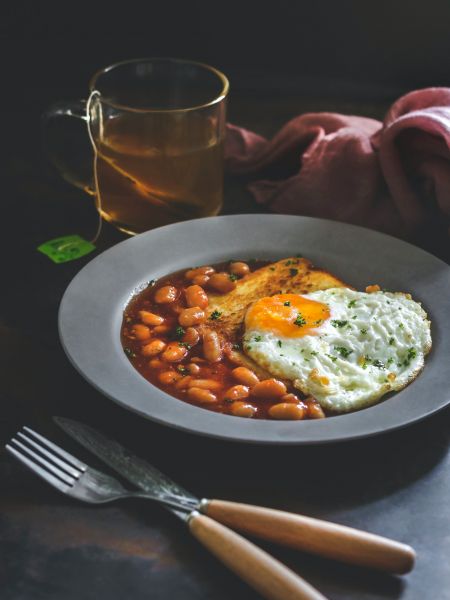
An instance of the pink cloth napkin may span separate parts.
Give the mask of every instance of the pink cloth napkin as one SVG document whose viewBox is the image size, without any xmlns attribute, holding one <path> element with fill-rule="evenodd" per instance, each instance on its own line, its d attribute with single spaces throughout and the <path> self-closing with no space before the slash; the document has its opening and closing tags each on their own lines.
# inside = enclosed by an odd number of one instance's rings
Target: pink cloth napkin
<svg viewBox="0 0 450 600">
<path fill-rule="evenodd" d="M 250 180 L 248 187 L 258 202 L 267 205 L 275 212 L 316 216 L 363 225 L 407 238 L 431 222 L 439 222 L 447 232 L 450 224 L 450 88 L 428 88 L 408 93 L 393 104 L 382 123 L 374 119 L 330 113 L 315 113 L 303 114 L 290 121 L 269 141 L 253 132 L 228 124 L 225 155 L 229 173 L 248 176 Z"/>
</svg>

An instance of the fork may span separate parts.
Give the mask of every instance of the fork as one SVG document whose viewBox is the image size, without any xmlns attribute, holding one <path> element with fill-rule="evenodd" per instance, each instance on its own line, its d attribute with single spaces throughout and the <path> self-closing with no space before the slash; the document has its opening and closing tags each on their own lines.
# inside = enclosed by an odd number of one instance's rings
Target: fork
<svg viewBox="0 0 450 600">
<path fill-rule="evenodd" d="M 303 579 L 283 564 L 251 542 L 227 527 L 198 512 L 192 502 L 185 498 L 173 496 L 160 499 L 166 505 L 181 519 L 187 524 L 193 536 L 215 555 L 222 562 L 263 596 L 269 600 L 327 600 L 324 596 Z M 142 498 L 157 500 L 151 494 L 128 490 L 115 478 L 89 466 L 28 427 L 24 427 L 6 446 L 6 450 L 32 471 L 65 495 L 92 504 L 101 504 L 127 498 Z"/>
</svg>

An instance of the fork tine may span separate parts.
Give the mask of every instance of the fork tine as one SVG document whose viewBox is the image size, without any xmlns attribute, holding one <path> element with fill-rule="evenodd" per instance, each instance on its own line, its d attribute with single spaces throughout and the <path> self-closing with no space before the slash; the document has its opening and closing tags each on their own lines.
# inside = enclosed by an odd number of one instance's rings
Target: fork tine
<svg viewBox="0 0 450 600">
<path fill-rule="evenodd" d="M 31 460 L 9 444 L 8 443 L 5 447 L 7 451 L 36 474 L 62 492 L 67 493 L 70 488 L 67 484 L 64 483 L 60 480 Z"/>
<path fill-rule="evenodd" d="M 83 472 L 71 466 L 71 465 L 57 457 L 56 455 L 50 452 L 31 438 L 31 436 L 28 436 L 21 432 L 18 432 L 17 435 L 19 437 L 35 448 L 43 455 L 52 461 L 56 465 L 68 473 L 68 474 L 77 479 Z"/>
<path fill-rule="evenodd" d="M 69 463 L 80 470 L 84 472 L 88 467 L 87 465 L 55 444 L 51 442 L 30 428 L 24 425 L 23 429 L 37 439 L 51 450 L 67 461 Z"/>
<path fill-rule="evenodd" d="M 75 483 L 75 479 L 60 469 L 50 462 L 41 457 L 41 456 L 26 446 L 16 439 L 12 437 L 11 443 L 20 448 L 24 452 L 30 456 L 34 461 L 40 463 L 46 470 L 51 472 L 67 484 L 71 486 Z"/>
</svg>

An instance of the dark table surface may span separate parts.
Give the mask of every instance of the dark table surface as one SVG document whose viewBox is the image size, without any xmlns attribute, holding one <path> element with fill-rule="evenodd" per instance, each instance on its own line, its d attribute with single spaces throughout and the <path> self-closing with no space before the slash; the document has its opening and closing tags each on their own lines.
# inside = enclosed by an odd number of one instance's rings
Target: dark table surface
<svg viewBox="0 0 450 600">
<path fill-rule="evenodd" d="M 23 423 L 34 427 L 96 465 L 52 424 L 51 415 L 71 416 L 103 429 L 160 467 L 198 495 L 250 502 L 321 517 L 395 538 L 414 546 L 418 554 L 416 569 L 406 577 L 390 577 L 265 544 L 268 550 L 310 581 L 329 598 L 337 600 L 401 599 L 405 600 L 450 599 L 450 538 L 449 534 L 450 456 L 448 452 L 450 414 L 448 410 L 402 431 L 362 441 L 324 447 L 270 448 L 225 443 L 191 436 L 145 421 L 113 404 L 90 387 L 70 366 L 59 344 L 56 323 L 58 304 L 69 281 L 96 253 L 78 261 L 56 266 L 35 249 L 45 240 L 75 232 L 90 239 L 96 229 L 96 215 L 90 198 L 64 182 L 49 168 L 40 148 L 37 115 L 19 103 L 4 126 L 9 136 L 3 171 L 3 212 L 0 344 L 0 442 L 4 443 Z M 140 500 L 97 508 L 83 505 L 57 494 L 4 453 L 0 457 L 0 587 L 2 600 L 138 599 L 217 600 L 258 597 L 194 541 L 178 521 L 158 507 Z M 249 80 L 234 88 L 229 113 L 233 121 L 270 135 L 291 116 L 307 110 L 334 110 L 380 117 L 398 90 L 374 90 L 317 85 L 311 93 L 287 81 Z M 258 210 L 240 182 L 227 181 L 225 212 L 253 212 Z M 97 245 L 99 253 L 125 237 L 106 224 Z M 47 97 L 68 96 L 47 90 Z M 433 240 L 423 240 L 433 250 Z"/>
</svg>

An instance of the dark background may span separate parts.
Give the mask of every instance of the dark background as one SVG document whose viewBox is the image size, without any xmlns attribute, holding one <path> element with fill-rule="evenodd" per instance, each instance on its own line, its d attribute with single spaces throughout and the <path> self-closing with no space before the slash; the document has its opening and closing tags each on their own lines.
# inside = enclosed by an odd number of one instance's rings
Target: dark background
<svg viewBox="0 0 450 600">
<path fill-rule="evenodd" d="M 200 494 L 254 502 L 314 515 L 401 539 L 415 545 L 420 557 L 417 569 L 408 579 L 388 578 L 276 548 L 269 549 L 334 599 L 349 600 L 449 598 L 447 501 L 450 491 L 447 450 L 450 412 L 445 412 L 399 433 L 336 447 L 279 449 L 238 447 L 182 434 L 140 419 L 100 396 L 70 366 L 59 344 L 56 323 L 58 304 L 69 281 L 98 252 L 76 261 L 57 266 L 35 250 L 41 242 L 74 232 L 90 239 L 96 228 L 96 215 L 91 198 L 62 180 L 49 164 L 42 148 L 40 115 L 52 102 L 86 97 L 88 80 L 95 70 L 119 60 L 143 56 L 175 56 L 205 61 L 223 70 L 231 80 L 229 119 L 269 136 L 288 119 L 303 111 L 329 110 L 381 118 L 391 102 L 406 91 L 419 87 L 450 84 L 450 1 L 386 0 L 226 2 L 80 2 L 16 0 L 2 3 L 0 10 L 1 137 L 0 332 L 0 444 L 26 423 L 66 445 L 68 441 L 51 426 L 51 414 L 69 415 L 102 428 Z M 60 497 L 5 455 L 0 453 L 0 552 L 4 559 L 0 568 L 1 600 L 144 599 L 200 600 L 256 597 L 196 545 L 168 515 L 144 505 L 112 506 L 98 511 Z M 226 209 L 229 213 L 258 210 L 241 190 L 227 186 Z M 105 225 L 96 247 L 100 252 L 125 237 Z"/>
</svg>

